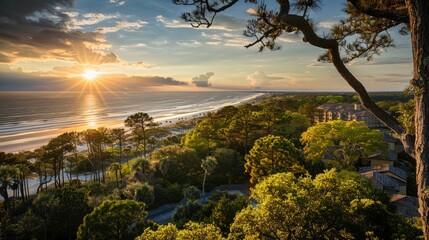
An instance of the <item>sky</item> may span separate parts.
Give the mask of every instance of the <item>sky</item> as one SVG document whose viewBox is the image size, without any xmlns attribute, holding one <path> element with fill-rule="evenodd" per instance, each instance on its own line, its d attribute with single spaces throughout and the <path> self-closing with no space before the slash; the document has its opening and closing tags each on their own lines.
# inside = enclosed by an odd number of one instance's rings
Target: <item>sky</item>
<svg viewBox="0 0 429 240">
<path fill-rule="evenodd" d="M 227 11 L 217 16 L 211 28 L 194 28 L 180 18 L 181 13 L 192 11 L 192 7 L 175 5 L 169 0 L 0 0 L 0 91 L 43 90 L 78 91 L 93 88 L 103 91 L 152 91 L 163 90 L 174 91 L 231 89 L 236 90 L 250 90 L 254 89 L 296 91 L 352 91 L 330 63 L 317 63 L 317 57 L 324 51 L 302 42 L 299 35 L 284 35 L 278 40 L 281 50 L 258 52 L 258 47 L 244 48 L 254 40 L 243 36 L 247 20 L 255 18 L 250 14 L 258 5 L 241 2 Z M 390 33 L 395 39 L 395 47 L 369 61 L 361 59 L 348 63 L 348 67 L 369 91 L 400 91 L 406 88 L 412 75 L 412 62 L 409 36 L 401 36 L 395 28 Z M 342 12 L 345 0 L 323 0 L 321 11 L 310 15 L 317 24 L 320 36 L 346 15 Z M 275 0 L 265 0 L 269 8 L 276 8 Z"/>
</svg>

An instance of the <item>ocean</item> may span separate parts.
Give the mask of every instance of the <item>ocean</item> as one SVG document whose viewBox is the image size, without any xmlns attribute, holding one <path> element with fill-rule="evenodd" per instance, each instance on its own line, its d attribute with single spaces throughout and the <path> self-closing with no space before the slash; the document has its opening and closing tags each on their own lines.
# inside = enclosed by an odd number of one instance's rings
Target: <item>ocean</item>
<svg viewBox="0 0 429 240">
<path fill-rule="evenodd" d="M 146 112 L 160 123 L 168 122 L 172 119 L 187 119 L 210 111 L 214 111 L 226 105 L 236 105 L 250 100 L 262 95 L 261 93 L 232 91 L 209 91 L 207 92 L 117 92 L 111 93 L 107 92 L 99 93 L 59 92 L 0 92 L 0 151 L 10 151 L 27 150 L 32 147 L 43 142 L 47 142 L 54 132 L 57 133 L 66 128 L 77 127 L 95 128 L 110 123 L 124 121 L 128 115 L 138 112 Z"/>
</svg>

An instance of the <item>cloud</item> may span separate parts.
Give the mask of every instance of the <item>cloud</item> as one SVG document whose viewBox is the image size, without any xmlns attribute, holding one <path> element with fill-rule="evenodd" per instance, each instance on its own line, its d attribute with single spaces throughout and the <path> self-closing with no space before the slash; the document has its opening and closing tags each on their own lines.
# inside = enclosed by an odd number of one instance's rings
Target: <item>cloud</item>
<svg viewBox="0 0 429 240">
<path fill-rule="evenodd" d="M 152 65 L 142 61 L 140 61 L 134 64 L 131 65 L 134 66 L 141 68 L 145 68 L 147 69 L 152 68 Z"/>
<path fill-rule="evenodd" d="M 374 82 L 391 83 L 400 83 L 405 84 L 409 83 L 409 82 L 412 77 L 410 73 L 409 75 L 405 74 L 389 73 L 387 74 L 383 74 L 375 76 L 371 75 L 364 75 L 360 76 L 361 79 Z"/>
<path fill-rule="evenodd" d="M 83 66 L 77 65 L 72 66 L 56 67 L 51 71 L 47 72 L 27 73 L 18 70 L 12 70 L 7 67 L 0 67 L 0 89 L 4 91 L 24 91 L 28 90 L 41 91 L 61 91 L 66 90 L 77 91 L 82 89 L 84 83 L 78 84 L 82 80 L 80 75 L 85 69 Z M 106 74 L 101 73 L 97 79 L 100 83 L 99 87 L 109 89 L 114 91 L 133 90 L 141 90 L 149 86 L 188 86 L 187 82 L 180 81 L 170 77 L 152 76 L 133 76 Z M 60 76 L 67 76 L 72 75 L 75 77 L 57 77 Z"/>
<path fill-rule="evenodd" d="M 120 31 L 122 30 L 123 31 L 131 32 L 137 30 L 145 25 L 149 24 L 148 23 L 148 22 L 140 20 L 132 22 L 126 21 L 120 21 L 116 22 L 116 25 L 111 27 L 105 27 L 99 28 L 96 30 L 102 33 L 110 33 Z"/>
<path fill-rule="evenodd" d="M 195 40 L 191 40 L 190 42 L 176 42 L 177 44 L 182 46 L 191 47 L 200 46 L 201 44 L 202 43 Z"/>
<path fill-rule="evenodd" d="M 110 4 L 111 3 L 117 4 L 117 6 L 121 6 L 125 4 L 127 2 L 125 1 L 113 0 L 109 0 Z"/>
<path fill-rule="evenodd" d="M 249 39 L 240 34 L 233 33 L 229 32 L 225 32 L 217 34 L 210 34 L 203 32 L 202 31 L 201 36 L 210 40 L 204 44 L 211 45 L 218 45 L 222 44 L 222 46 L 234 47 L 238 47 L 242 48 L 250 42 Z"/>
<path fill-rule="evenodd" d="M 297 34 L 285 33 L 276 39 L 277 43 L 278 42 L 288 43 L 301 42 L 302 37 L 299 35 Z"/>
<path fill-rule="evenodd" d="M 252 87 L 257 88 L 262 88 L 269 87 L 272 83 L 272 82 L 276 80 L 281 80 L 286 78 L 281 77 L 277 77 L 267 76 L 263 71 L 259 71 L 259 70 L 247 76 L 247 80 L 249 80 Z"/>
<path fill-rule="evenodd" d="M 62 12 L 64 9 L 72 6 L 73 0 L 40 0 L 36 1 L 26 1 L 24 5 L 21 1 L 10 1 L 0 8 L 0 51 L 2 62 L 12 62 L 24 58 L 29 58 L 41 60 L 52 59 L 71 61 L 90 64 L 98 64 L 118 61 L 118 57 L 114 54 L 104 52 L 109 46 L 105 44 L 105 40 L 102 34 L 94 32 L 84 32 L 74 29 L 68 27 L 72 21 L 70 15 Z"/>
<path fill-rule="evenodd" d="M 368 60 L 360 58 L 358 59 L 354 59 L 346 65 L 351 66 L 370 66 L 389 65 L 412 65 L 412 61 L 411 57 L 373 57 L 375 58 L 371 61 L 366 61 Z"/>
<path fill-rule="evenodd" d="M 213 25 L 209 28 L 207 28 L 203 26 L 199 28 L 195 28 L 197 29 L 222 30 L 229 31 L 233 30 L 244 29 L 246 25 L 246 21 L 243 19 L 238 18 L 225 15 L 218 15 L 215 19 Z M 157 22 L 158 22 L 162 23 L 165 27 L 170 28 L 188 28 L 192 27 L 190 23 L 173 19 L 169 19 L 161 15 L 157 15 L 156 18 Z"/>
<path fill-rule="evenodd" d="M 250 8 L 246 10 L 246 14 L 247 12 L 248 14 L 253 16 L 257 16 L 257 11 L 255 10 L 256 9 Z"/>
<path fill-rule="evenodd" d="M 215 18 L 213 25 L 218 25 L 219 29 L 225 28 L 223 29 L 226 30 L 235 30 L 244 29 L 246 26 L 247 22 L 243 19 L 238 18 L 230 16 L 224 15 L 220 15 Z"/>
<path fill-rule="evenodd" d="M 130 77 L 126 77 L 121 80 L 117 81 L 119 83 L 124 84 L 124 86 L 129 88 L 132 89 L 135 87 L 150 86 L 179 86 L 188 85 L 188 83 L 177 80 L 174 79 L 170 77 L 150 76 L 134 76 Z"/>
<path fill-rule="evenodd" d="M 399 64 L 412 64 L 412 59 L 409 57 L 391 57 L 387 58 L 377 58 L 370 62 L 367 62 L 368 65 L 380 65 Z"/>
<path fill-rule="evenodd" d="M 317 27 L 329 28 L 329 29 L 336 25 L 336 24 L 340 24 L 339 23 L 338 21 L 323 21 L 316 24 Z"/>
<path fill-rule="evenodd" d="M 120 17 L 119 13 L 112 14 L 94 13 L 87 13 L 80 15 L 76 12 L 67 12 L 65 13 L 69 15 L 71 19 L 69 23 L 70 24 L 70 28 L 79 29 L 81 25 L 82 26 L 87 25 L 92 25 L 100 23 L 104 21 L 110 20 L 113 19 L 117 19 Z"/>
<path fill-rule="evenodd" d="M 62 90 L 66 89 L 68 85 L 63 81 L 59 81 L 59 79 L 51 76 L 43 76 L 30 74 L 21 72 L 21 69 L 16 70 L 12 70 L 6 66 L 6 68 L 2 67 L 0 70 L 0 89 L 3 91 L 39 91 L 52 90 L 52 86 L 55 85 L 57 90 L 61 89 Z"/>
<path fill-rule="evenodd" d="M 161 15 L 157 15 L 159 16 L 156 16 L 156 21 L 161 23 L 164 24 L 165 27 L 172 28 L 187 28 L 191 27 L 191 25 L 182 21 L 174 20 L 176 19 L 171 20 Z"/>
<path fill-rule="evenodd" d="M 207 73 L 197 76 L 193 77 L 192 80 L 192 84 L 198 87 L 211 87 L 212 85 L 213 84 L 209 83 L 209 79 L 215 74 L 212 72 L 207 72 Z"/>
<path fill-rule="evenodd" d="M 323 67 L 330 66 L 328 67 L 332 66 L 326 63 L 323 63 L 316 60 L 314 60 L 313 63 L 312 63 L 306 66 L 308 67 L 321 68 L 325 68 Z"/>
</svg>

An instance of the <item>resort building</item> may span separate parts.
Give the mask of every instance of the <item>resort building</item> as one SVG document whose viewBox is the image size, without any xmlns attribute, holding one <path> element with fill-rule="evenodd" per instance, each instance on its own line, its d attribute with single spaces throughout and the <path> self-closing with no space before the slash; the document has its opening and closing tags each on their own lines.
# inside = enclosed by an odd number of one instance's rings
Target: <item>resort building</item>
<svg viewBox="0 0 429 240">
<path fill-rule="evenodd" d="M 401 194 L 406 195 L 407 177 L 407 173 L 403 170 L 399 168 L 392 166 L 388 164 L 382 164 L 382 165 L 366 167 L 360 167 L 359 172 L 362 176 L 371 180 L 374 188 L 387 191 L 390 195 L 397 194 Z"/>
<path fill-rule="evenodd" d="M 318 111 L 315 115 L 314 122 L 326 122 L 335 120 L 354 121 L 362 121 L 366 123 L 369 127 L 373 128 L 384 127 L 384 124 L 377 119 L 373 114 L 366 110 L 367 109 L 362 108 L 360 104 L 336 103 L 325 103 L 317 108 L 317 112 Z"/>
</svg>

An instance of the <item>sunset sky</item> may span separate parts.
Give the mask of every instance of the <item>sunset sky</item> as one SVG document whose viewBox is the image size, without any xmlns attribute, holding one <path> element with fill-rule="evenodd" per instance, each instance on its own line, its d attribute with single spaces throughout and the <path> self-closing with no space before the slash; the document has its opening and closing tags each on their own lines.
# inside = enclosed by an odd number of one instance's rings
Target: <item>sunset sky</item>
<svg viewBox="0 0 429 240">
<path fill-rule="evenodd" d="M 282 36 L 279 43 L 282 47 L 280 51 L 258 53 L 257 47 L 247 49 L 243 46 L 252 41 L 242 35 L 247 20 L 252 18 L 251 11 L 256 5 L 241 3 L 217 17 L 212 27 L 195 29 L 180 19 L 181 12 L 192 11 L 191 7 L 177 6 L 168 0 L 0 0 L 0 90 L 64 90 L 79 91 L 86 83 L 83 79 L 98 81 L 100 90 L 155 90 L 159 89 L 178 90 L 224 89 L 311 90 L 352 90 L 331 65 L 318 63 L 316 59 L 323 51 L 302 42 L 300 36 L 294 35 Z M 411 77 L 411 53 L 409 37 L 399 36 L 397 29 L 389 32 L 395 39 L 396 47 L 368 62 L 363 59 L 349 63 L 350 69 L 371 91 L 403 90 Z M 323 1 L 322 11 L 311 15 L 318 24 L 319 34 L 326 30 L 340 19 L 345 17 L 341 10 L 344 6 L 344 0 Z M 274 0 L 266 0 L 270 6 L 276 6 Z"/>
</svg>

